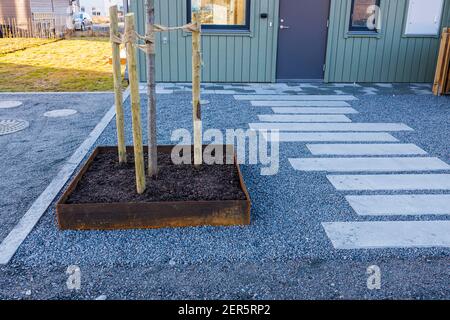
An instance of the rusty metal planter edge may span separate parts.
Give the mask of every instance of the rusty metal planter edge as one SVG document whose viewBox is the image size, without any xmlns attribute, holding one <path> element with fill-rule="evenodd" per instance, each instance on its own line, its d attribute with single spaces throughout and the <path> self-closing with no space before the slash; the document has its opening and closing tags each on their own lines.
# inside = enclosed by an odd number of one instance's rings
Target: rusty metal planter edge
<svg viewBox="0 0 450 320">
<path fill-rule="evenodd" d="M 226 152 L 232 152 L 234 162 L 239 178 L 241 187 L 246 197 L 245 200 L 184 201 L 161 202 L 107 203 L 67 204 L 66 202 L 84 175 L 88 171 L 97 155 L 103 152 L 118 149 L 112 146 L 99 146 L 92 153 L 79 172 L 72 180 L 56 204 L 56 213 L 58 225 L 61 230 L 105 230 L 138 229 L 168 228 L 181 227 L 212 226 L 234 226 L 250 224 L 250 215 L 251 201 L 240 170 L 234 151 L 234 145 L 225 145 Z M 170 153 L 174 146 L 158 146 L 158 152 Z"/>
</svg>

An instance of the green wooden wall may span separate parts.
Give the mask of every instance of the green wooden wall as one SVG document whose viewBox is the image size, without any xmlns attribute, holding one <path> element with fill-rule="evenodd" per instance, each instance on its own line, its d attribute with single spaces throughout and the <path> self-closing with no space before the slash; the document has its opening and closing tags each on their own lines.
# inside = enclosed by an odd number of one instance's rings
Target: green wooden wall
<svg viewBox="0 0 450 320">
<path fill-rule="evenodd" d="M 330 19 L 325 78 L 325 82 L 429 82 L 433 81 L 439 46 L 439 37 L 404 37 L 404 31 L 408 0 L 381 0 L 382 27 L 379 37 L 363 37 L 349 36 L 347 32 L 349 23 L 351 0 L 331 0 Z M 450 25 L 450 0 L 445 0 L 442 27 Z"/>
<path fill-rule="evenodd" d="M 202 82 L 275 82 L 276 62 L 279 0 L 251 0 L 251 11 L 250 32 L 224 32 L 220 33 L 207 30 L 203 30 L 202 43 L 202 58 L 203 62 L 202 75 Z M 182 31 L 173 31 L 169 33 L 160 33 L 157 37 L 157 61 L 156 68 L 158 82 L 191 82 L 191 35 Z M 179 26 L 185 24 L 187 20 L 187 13 L 186 0 L 155 0 L 156 23 L 168 26 Z M 144 34 L 145 26 L 145 0 L 131 0 L 131 11 L 137 13 L 137 25 L 139 33 Z M 142 52 L 138 56 L 140 80 L 146 82 L 145 69 L 145 58 Z M 260 19 L 260 13 L 269 13 L 269 19 Z M 163 41 L 164 36 L 167 40 Z"/>
</svg>

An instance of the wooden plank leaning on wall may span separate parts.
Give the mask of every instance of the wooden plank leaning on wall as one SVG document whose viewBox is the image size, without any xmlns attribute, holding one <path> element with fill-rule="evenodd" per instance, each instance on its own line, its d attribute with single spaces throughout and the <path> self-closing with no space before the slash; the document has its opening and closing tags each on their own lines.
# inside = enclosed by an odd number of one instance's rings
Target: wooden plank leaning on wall
<svg viewBox="0 0 450 320">
<path fill-rule="evenodd" d="M 433 94 L 438 96 L 450 93 L 450 32 L 450 28 L 444 28 L 442 32 L 439 52 L 436 69 L 435 79 L 433 85 Z"/>
</svg>

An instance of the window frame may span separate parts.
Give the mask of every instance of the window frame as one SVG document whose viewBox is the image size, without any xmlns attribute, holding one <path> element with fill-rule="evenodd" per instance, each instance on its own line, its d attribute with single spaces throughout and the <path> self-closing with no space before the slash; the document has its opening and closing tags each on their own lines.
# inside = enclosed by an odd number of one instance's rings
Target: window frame
<svg viewBox="0 0 450 320">
<path fill-rule="evenodd" d="M 230 25 L 202 24 L 202 29 L 210 30 L 225 31 L 250 31 L 250 19 L 251 15 L 250 12 L 251 4 L 251 0 L 246 0 L 246 4 L 245 9 L 246 7 L 245 20 L 245 25 Z M 191 4 L 192 0 L 187 0 L 187 23 L 191 23 L 192 19 L 192 8 Z"/>
<path fill-rule="evenodd" d="M 348 30 L 349 33 L 358 33 L 375 34 L 379 34 L 379 32 L 378 28 L 373 29 L 369 29 L 367 26 L 363 27 L 356 27 L 352 25 L 353 20 L 353 16 L 355 5 L 355 1 L 357 0 L 351 0 L 350 11 L 349 23 Z M 376 0 L 376 1 L 375 5 L 379 7 L 380 9 L 381 5 L 381 0 Z M 380 19 L 380 17 L 377 18 Z"/>
</svg>

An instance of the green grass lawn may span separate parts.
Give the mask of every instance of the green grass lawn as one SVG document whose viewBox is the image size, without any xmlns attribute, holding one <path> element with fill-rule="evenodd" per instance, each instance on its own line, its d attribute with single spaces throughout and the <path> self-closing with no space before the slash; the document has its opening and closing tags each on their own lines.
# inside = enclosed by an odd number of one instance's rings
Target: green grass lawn
<svg viewBox="0 0 450 320">
<path fill-rule="evenodd" d="M 38 92 L 49 91 L 113 91 L 112 68 L 108 61 L 111 54 L 111 46 L 108 39 L 102 38 L 74 38 L 49 43 L 6 54 L 0 56 L 0 91 L 19 92 L 34 91 Z"/>
</svg>

